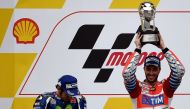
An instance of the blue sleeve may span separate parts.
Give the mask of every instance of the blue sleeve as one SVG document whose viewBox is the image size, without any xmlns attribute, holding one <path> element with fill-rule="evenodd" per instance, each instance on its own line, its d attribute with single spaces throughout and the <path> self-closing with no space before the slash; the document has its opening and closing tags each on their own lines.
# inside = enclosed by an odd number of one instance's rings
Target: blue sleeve
<svg viewBox="0 0 190 109">
<path fill-rule="evenodd" d="M 46 109 L 48 102 L 47 104 L 47 99 L 49 99 L 43 96 L 44 95 L 39 95 L 36 99 L 36 100 L 33 106 L 34 109 Z"/>
<path fill-rule="evenodd" d="M 80 109 L 87 109 L 86 101 L 85 97 L 81 96 L 83 97 L 79 98 L 80 102 L 79 100 Z"/>
</svg>

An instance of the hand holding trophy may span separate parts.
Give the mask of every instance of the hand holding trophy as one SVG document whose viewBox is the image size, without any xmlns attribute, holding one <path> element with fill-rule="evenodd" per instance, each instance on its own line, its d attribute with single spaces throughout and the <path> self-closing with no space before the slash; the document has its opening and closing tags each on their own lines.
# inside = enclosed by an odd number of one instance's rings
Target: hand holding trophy
<svg viewBox="0 0 190 109">
<path fill-rule="evenodd" d="M 142 45 L 144 45 L 148 43 L 151 44 L 155 45 L 159 45 L 159 41 L 160 41 L 159 37 L 158 33 L 159 34 L 158 28 L 155 25 L 155 18 L 154 20 L 155 16 L 156 10 L 154 6 L 151 2 L 144 2 L 140 4 L 139 8 L 138 12 L 139 11 L 140 18 L 141 20 L 141 24 L 138 29 L 137 32 L 138 33 L 142 34 L 140 36 L 142 35 L 141 42 Z"/>
</svg>

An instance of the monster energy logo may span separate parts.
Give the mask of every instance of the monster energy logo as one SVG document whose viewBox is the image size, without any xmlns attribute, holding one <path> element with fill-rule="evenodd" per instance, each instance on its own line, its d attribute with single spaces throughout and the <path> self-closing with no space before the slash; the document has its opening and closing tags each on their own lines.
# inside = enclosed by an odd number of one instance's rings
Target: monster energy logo
<svg viewBox="0 0 190 109">
<path fill-rule="evenodd" d="M 71 104 L 67 104 L 65 108 L 66 109 L 72 109 L 72 108 Z M 56 106 L 56 108 L 54 109 L 62 109 L 61 106 Z"/>
</svg>

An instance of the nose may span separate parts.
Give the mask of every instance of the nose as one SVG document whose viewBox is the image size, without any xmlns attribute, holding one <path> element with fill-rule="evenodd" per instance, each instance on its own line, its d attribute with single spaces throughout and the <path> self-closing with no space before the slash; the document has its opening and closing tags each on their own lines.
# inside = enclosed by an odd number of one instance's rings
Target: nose
<svg viewBox="0 0 190 109">
<path fill-rule="evenodd" d="M 149 74 L 154 74 L 154 70 L 152 68 L 149 70 Z"/>
</svg>

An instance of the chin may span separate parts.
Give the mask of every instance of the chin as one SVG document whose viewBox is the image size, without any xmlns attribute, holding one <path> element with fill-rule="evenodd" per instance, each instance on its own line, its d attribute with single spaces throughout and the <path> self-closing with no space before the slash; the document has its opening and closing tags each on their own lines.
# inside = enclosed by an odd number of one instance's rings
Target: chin
<svg viewBox="0 0 190 109">
<path fill-rule="evenodd" d="M 156 79 L 152 80 L 148 79 L 149 84 L 150 83 L 152 83 L 156 82 Z"/>
<path fill-rule="evenodd" d="M 157 77 L 151 78 L 151 79 L 147 77 L 146 79 L 147 79 L 149 83 L 153 83 L 157 81 Z"/>
</svg>

